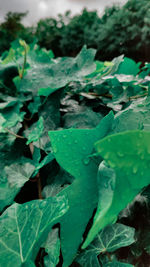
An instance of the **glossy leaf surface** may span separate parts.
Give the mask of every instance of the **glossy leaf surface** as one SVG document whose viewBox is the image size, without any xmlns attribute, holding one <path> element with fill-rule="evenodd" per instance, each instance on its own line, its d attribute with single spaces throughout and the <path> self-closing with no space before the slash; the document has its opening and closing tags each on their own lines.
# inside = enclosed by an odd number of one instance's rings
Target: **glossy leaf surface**
<svg viewBox="0 0 150 267">
<path fill-rule="evenodd" d="M 150 152 L 150 132 L 134 131 L 129 131 L 109 136 L 98 142 L 97 142 L 95 146 L 97 151 L 105 160 L 108 165 L 108 169 L 102 166 L 102 171 L 100 165 L 98 176 L 100 190 L 99 199 L 98 209 L 94 219 L 93 225 L 83 246 L 86 247 L 93 239 L 100 230 L 108 224 L 112 223 L 116 220 L 119 213 L 129 203 L 130 203 L 143 187 L 149 184 L 150 180 L 149 176 Z M 104 195 L 106 191 L 106 199 L 103 198 L 102 192 Z M 110 166 L 113 170 L 108 170 Z"/>
<path fill-rule="evenodd" d="M 66 211 L 68 207 L 66 199 L 63 196 L 58 198 L 51 198 L 44 200 L 36 200 L 26 203 L 22 205 L 18 204 L 14 204 L 6 210 L 3 214 L 0 219 L 1 222 L 0 227 L 0 266 L 4 266 L 8 267 L 13 266 L 23 266 L 23 264 L 27 264 L 24 266 L 28 266 L 27 262 L 31 260 L 34 261 L 36 257 L 42 243 L 46 240 L 47 236 L 51 229 L 51 228 Z M 34 264 L 30 264 L 31 267 Z"/>
<path fill-rule="evenodd" d="M 93 160 L 88 157 L 93 150 L 93 146 L 96 141 L 102 138 L 107 135 L 111 128 L 111 122 L 113 119 L 113 114 L 111 113 L 104 118 L 98 126 L 94 129 L 87 130 L 85 129 L 77 130 L 79 129 L 70 129 L 61 131 L 57 131 L 49 132 L 49 134 L 54 154 L 59 164 L 68 172 L 74 177 L 75 177 L 75 181 L 68 187 L 61 192 L 60 195 L 67 195 L 69 202 L 69 210 L 66 214 L 61 220 L 61 244 L 64 262 L 64 267 L 69 265 L 71 263 L 77 252 L 78 247 L 82 241 L 82 236 L 85 230 L 87 224 L 92 215 L 93 211 L 96 206 L 97 200 L 97 187 L 96 183 L 97 169 L 97 164 Z"/>
</svg>

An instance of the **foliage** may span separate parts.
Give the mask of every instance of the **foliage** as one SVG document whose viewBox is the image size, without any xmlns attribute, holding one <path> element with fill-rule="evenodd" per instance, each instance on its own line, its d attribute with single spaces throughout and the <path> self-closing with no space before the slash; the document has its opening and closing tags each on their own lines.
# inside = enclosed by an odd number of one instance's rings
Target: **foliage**
<svg viewBox="0 0 150 267">
<path fill-rule="evenodd" d="M 10 43 L 17 38 L 21 38 L 30 43 L 35 39 L 40 47 L 53 51 L 56 57 L 61 56 L 76 56 L 83 46 L 84 44 L 88 47 L 97 49 L 96 59 L 101 60 L 111 60 L 116 56 L 122 54 L 133 59 L 138 62 L 139 61 L 145 62 L 150 60 L 149 54 L 150 42 L 150 33 L 149 29 L 150 23 L 150 16 L 149 14 L 150 4 L 149 0 L 128 0 L 124 6 L 114 5 L 106 8 L 103 15 L 99 16 L 97 12 L 84 9 L 80 15 L 71 16 L 71 14 L 68 10 L 64 15 L 60 15 L 56 18 L 48 18 L 42 19 L 33 27 L 25 27 L 21 22 L 22 18 L 28 13 L 10 13 L 6 14 L 4 21 L 0 26 L 0 36 L 1 40 L 0 47 L 0 54 L 10 47 Z"/>
<path fill-rule="evenodd" d="M 0 236 L 0 266 L 61 266 L 66 267 L 77 264 L 81 266 L 105 266 L 125 266 L 148 267 L 147 263 L 150 256 L 149 237 L 150 208 L 149 165 L 150 112 L 149 79 L 150 67 L 148 63 L 142 67 L 131 59 L 123 56 L 116 57 L 111 62 L 94 60 L 96 51 L 85 46 L 76 57 L 53 58 L 52 52 L 41 48 L 35 43 L 28 45 L 22 39 L 12 43 L 10 50 L 5 52 L 0 59 L 0 79 L 1 83 L 0 100 L 0 150 L 1 154 L 0 163 L 1 170 L 0 177 L 0 209 L 1 213 Z M 137 204 L 142 206 L 145 228 L 136 215 L 140 208 L 133 212 Z"/>
</svg>

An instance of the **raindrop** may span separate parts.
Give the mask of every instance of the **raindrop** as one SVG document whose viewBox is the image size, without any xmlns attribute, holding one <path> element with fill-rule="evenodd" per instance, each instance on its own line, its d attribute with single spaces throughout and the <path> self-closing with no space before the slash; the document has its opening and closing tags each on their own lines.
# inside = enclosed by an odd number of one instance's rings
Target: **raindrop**
<svg viewBox="0 0 150 267">
<path fill-rule="evenodd" d="M 117 167 L 116 166 L 116 164 L 114 162 L 108 161 L 108 164 L 113 168 Z"/>
<path fill-rule="evenodd" d="M 75 140 L 75 144 L 79 143 L 78 142 L 78 140 Z"/>
<path fill-rule="evenodd" d="M 90 158 L 85 158 L 83 162 L 84 162 L 85 165 L 88 165 L 90 161 Z"/>
<path fill-rule="evenodd" d="M 53 152 L 56 153 L 58 152 L 56 151 L 58 151 L 56 147 L 54 147 Z"/>
<path fill-rule="evenodd" d="M 44 201 L 41 202 L 41 207 L 44 208 L 46 204 L 46 202 Z"/>
<path fill-rule="evenodd" d="M 68 136 L 64 135 L 63 134 L 63 138 L 66 138 Z"/>
<path fill-rule="evenodd" d="M 119 157 L 124 157 L 124 153 L 120 151 L 118 151 L 117 154 Z"/>
<path fill-rule="evenodd" d="M 133 169 L 133 174 L 136 174 L 138 170 L 137 166 L 134 166 Z"/>
<path fill-rule="evenodd" d="M 142 138 L 143 137 L 143 133 L 141 131 L 139 134 L 139 138 Z"/>
</svg>

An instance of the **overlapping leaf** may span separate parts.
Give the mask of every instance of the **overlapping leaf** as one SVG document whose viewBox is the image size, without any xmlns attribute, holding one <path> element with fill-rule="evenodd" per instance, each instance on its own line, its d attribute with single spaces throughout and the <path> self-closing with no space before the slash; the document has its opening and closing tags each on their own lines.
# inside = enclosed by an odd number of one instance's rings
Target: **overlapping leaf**
<svg viewBox="0 0 150 267">
<path fill-rule="evenodd" d="M 128 246 L 135 242 L 134 236 L 135 232 L 136 231 L 132 228 L 121 224 L 113 224 L 115 225 L 110 225 L 101 230 L 92 243 L 89 245 L 87 249 L 82 252 L 77 258 L 77 260 L 81 265 L 85 267 L 100 266 L 97 257 L 99 255 L 102 253 L 109 252 L 113 252 L 119 248 L 123 247 Z"/>
<path fill-rule="evenodd" d="M 3 214 L 0 219 L 0 266 L 4 266 L 8 267 L 13 266 L 32 266 L 35 259 L 42 243 L 46 240 L 47 236 L 51 229 L 51 228 L 58 220 L 67 210 L 67 201 L 64 196 L 57 198 L 49 198 L 45 200 L 36 200 L 26 203 L 22 205 L 18 204 L 14 204 L 6 210 Z M 27 263 L 30 262 L 30 264 Z"/>
<path fill-rule="evenodd" d="M 30 91 L 35 94 L 39 89 L 39 94 L 46 96 L 67 85 L 69 82 L 76 81 L 83 79 L 87 75 L 93 72 L 96 67 L 94 63 L 95 50 L 91 49 L 87 49 L 84 46 L 80 53 L 76 58 L 72 58 L 66 57 L 56 60 L 52 60 L 47 56 L 41 57 L 36 54 L 35 57 L 33 53 L 28 55 L 29 60 L 30 64 L 30 68 L 27 73 L 22 80 L 15 79 L 16 85 L 19 91 Z"/>
<path fill-rule="evenodd" d="M 97 140 L 102 138 L 107 135 L 111 128 L 111 123 L 113 120 L 113 114 L 111 113 L 105 117 L 97 127 L 98 128 L 87 130 L 89 129 L 71 129 L 59 131 L 53 131 L 49 132 L 49 134 L 54 154 L 59 164 L 76 179 L 72 184 L 61 192 L 60 191 L 60 195 L 67 195 L 69 202 L 69 210 L 66 214 L 61 220 L 61 241 L 62 251 L 64 262 L 64 267 L 69 266 L 75 256 L 77 252 L 78 247 L 82 241 L 82 236 L 85 230 L 87 224 L 89 220 L 92 216 L 93 211 L 96 206 L 97 200 L 97 186 L 96 182 L 97 168 L 97 163 L 89 158 L 88 159 L 88 155 L 93 152 L 93 145 Z"/>
<path fill-rule="evenodd" d="M 98 172 L 99 188 L 99 200 L 98 209 L 94 219 L 93 225 L 83 246 L 85 248 L 93 239 L 100 230 L 108 224 L 112 223 L 116 220 L 119 213 L 126 205 L 132 201 L 142 188 L 150 183 L 149 173 L 150 155 L 150 145 L 149 141 L 150 136 L 150 132 L 134 131 L 125 132 L 109 136 L 100 141 L 96 143 L 96 149 L 99 155 L 103 157 L 108 165 L 106 167 L 101 164 Z"/>
</svg>

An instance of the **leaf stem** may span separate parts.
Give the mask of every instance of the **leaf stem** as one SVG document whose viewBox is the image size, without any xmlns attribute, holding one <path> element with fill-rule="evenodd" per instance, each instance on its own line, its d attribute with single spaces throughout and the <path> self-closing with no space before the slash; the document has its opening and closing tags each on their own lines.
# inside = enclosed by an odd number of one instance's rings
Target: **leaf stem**
<svg viewBox="0 0 150 267">
<path fill-rule="evenodd" d="M 27 46 L 25 42 L 22 43 L 24 44 L 22 44 L 24 48 L 24 60 L 23 64 L 22 71 L 19 71 L 19 75 L 20 79 L 22 79 L 24 74 L 26 64 L 27 58 Z"/>
<path fill-rule="evenodd" d="M 25 139 L 25 137 L 21 136 L 17 134 L 16 134 L 7 128 L 4 128 L 7 132 L 16 137 L 16 138 Z"/>
</svg>

